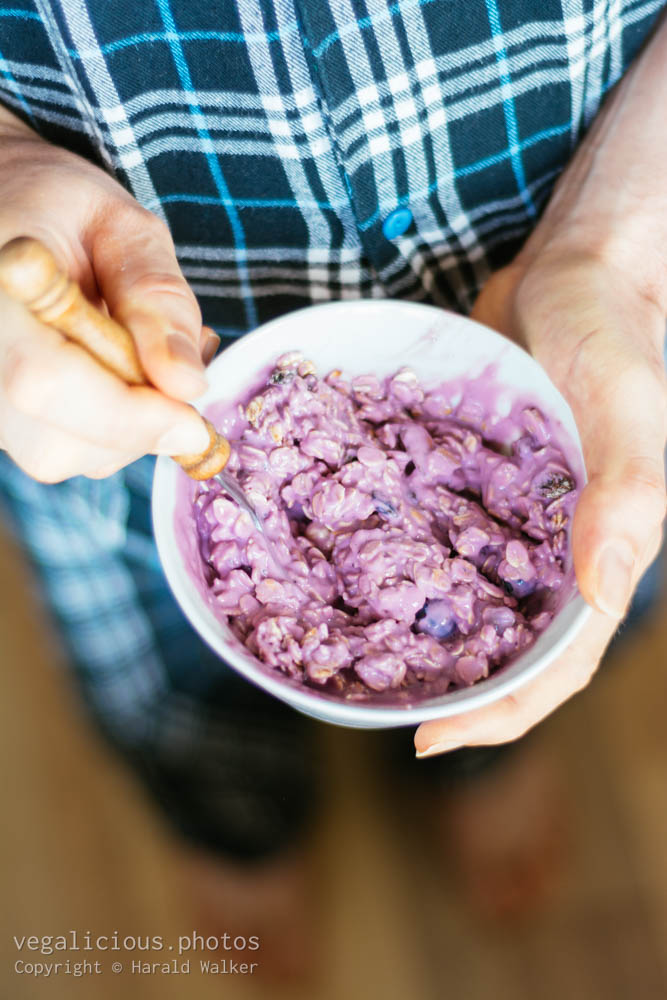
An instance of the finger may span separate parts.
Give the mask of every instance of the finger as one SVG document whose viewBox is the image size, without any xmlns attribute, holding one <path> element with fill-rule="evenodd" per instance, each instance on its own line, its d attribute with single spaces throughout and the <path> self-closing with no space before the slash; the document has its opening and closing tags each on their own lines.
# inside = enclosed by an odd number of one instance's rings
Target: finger
<svg viewBox="0 0 667 1000">
<path fill-rule="evenodd" d="M 55 428 L 48 428 L 14 413 L 6 414 L 1 407 L 4 429 L 4 445 L 16 464 L 29 476 L 39 482 L 53 484 L 81 475 L 97 479 L 107 477 L 142 456 L 131 452 L 123 452 L 92 445 L 81 439 Z"/>
<path fill-rule="evenodd" d="M 115 452 L 109 452 L 108 456 L 103 461 L 101 456 L 97 454 L 91 458 L 86 470 L 83 474 L 89 478 L 97 480 L 108 478 L 143 457 L 143 454 Z"/>
<path fill-rule="evenodd" d="M 581 377 L 573 392 L 575 414 L 582 433 L 589 481 L 582 493 L 575 512 L 572 541 L 574 563 L 580 588 L 585 598 L 602 612 L 615 619 L 622 617 L 638 580 L 654 554 L 665 513 L 664 449 L 667 423 L 664 380 L 647 364 L 633 357 L 609 356 L 615 348 L 600 338 L 594 364 L 587 367 L 585 391 L 581 386 Z"/>
<path fill-rule="evenodd" d="M 492 273 L 485 283 L 471 311 L 471 319 L 490 327 L 511 339 L 524 346 L 519 334 L 519 330 L 514 328 L 512 321 L 513 296 L 520 274 L 520 269 L 517 265 L 511 264 Z"/>
<path fill-rule="evenodd" d="M 194 295 L 182 275 L 168 229 L 159 219 L 137 206 L 126 206 L 114 201 L 111 209 L 96 217 L 90 250 L 96 277 L 102 295 L 112 315 L 134 335 L 142 364 L 151 383 L 167 395 L 183 400 L 195 398 L 207 388 L 200 348 L 202 326 L 200 309 Z"/>
<path fill-rule="evenodd" d="M 38 422 L 38 426 L 53 428 L 100 448 L 139 455 L 148 452 L 159 454 L 199 453 L 207 448 L 209 440 L 205 426 L 195 410 L 148 387 L 129 387 L 100 365 L 82 348 L 68 341 L 55 331 L 42 325 L 17 304 L 2 300 L 5 328 L 1 394 L 4 401 L 18 414 Z"/>
<path fill-rule="evenodd" d="M 204 365 L 208 365 L 213 359 L 217 352 L 221 342 L 221 338 L 209 327 L 203 325 L 200 337 L 199 348 L 201 357 Z"/>
<path fill-rule="evenodd" d="M 589 682 L 607 645 L 614 633 L 615 626 L 606 615 L 595 612 L 583 631 L 566 651 L 536 679 L 527 683 L 514 694 L 483 708 L 450 718 L 423 723 L 415 733 L 415 746 L 419 757 L 431 756 L 463 746 L 499 744 L 518 739 L 576 692 L 582 690 Z"/>
</svg>

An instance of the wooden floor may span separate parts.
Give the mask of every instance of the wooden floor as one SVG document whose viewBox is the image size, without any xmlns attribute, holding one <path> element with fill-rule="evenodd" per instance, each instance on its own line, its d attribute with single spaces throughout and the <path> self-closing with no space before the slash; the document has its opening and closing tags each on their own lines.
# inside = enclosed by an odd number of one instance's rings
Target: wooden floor
<svg viewBox="0 0 667 1000">
<path fill-rule="evenodd" d="M 179 880 L 176 849 L 137 787 L 90 732 L 67 687 L 55 640 L 31 592 L 30 578 L 10 545 L 0 541 L 0 767 L 3 803 L 0 841 L 2 909 L 0 995 L 15 1000 L 75 998 L 258 998 L 269 996 L 331 1000 L 341 998 L 508 1000 L 663 1000 L 667 995 L 667 615 L 653 620 L 615 652 L 591 687 L 541 727 L 541 739 L 565 769 L 571 795 L 570 848 L 559 883 L 546 907 L 522 925 L 499 926 L 482 922 L 466 909 L 447 876 L 435 874 L 419 830 L 397 815 L 373 772 L 370 735 L 331 729 L 326 732 L 329 761 L 329 806 L 316 838 L 318 895 L 322 902 L 326 957 L 315 983 L 268 993 L 255 977 L 112 974 L 110 953 L 68 955 L 102 962 L 103 974 L 77 978 L 62 973 L 43 980 L 14 972 L 16 959 L 51 961 L 69 956 L 18 952 L 13 937 L 80 932 L 163 935 L 167 941 L 193 929 L 194 918 Z"/>
</svg>

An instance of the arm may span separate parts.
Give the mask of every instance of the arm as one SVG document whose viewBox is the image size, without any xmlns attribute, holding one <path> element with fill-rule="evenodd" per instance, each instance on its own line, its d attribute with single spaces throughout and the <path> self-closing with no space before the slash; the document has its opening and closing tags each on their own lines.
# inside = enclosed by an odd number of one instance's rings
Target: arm
<svg viewBox="0 0 667 1000">
<path fill-rule="evenodd" d="M 664 451 L 667 432 L 667 393 L 662 351 L 667 309 L 667 22 L 664 18 L 651 42 L 607 102 L 558 183 L 544 215 L 517 258 L 488 281 L 475 306 L 472 316 L 516 339 L 540 361 L 572 407 L 581 434 L 589 480 L 575 512 L 572 541 L 575 568 L 581 592 L 595 610 L 590 622 L 569 649 L 541 676 L 498 704 L 460 717 L 421 725 L 414 740 L 419 754 L 436 753 L 462 745 L 500 743 L 520 736 L 589 682 L 643 572 L 659 550 L 665 508 Z"/>
<path fill-rule="evenodd" d="M 103 299 L 112 314 L 133 333 L 143 365 L 155 388 L 129 387 L 101 367 L 83 350 L 32 317 L 25 309 L 0 296 L 0 443 L 18 464 L 36 479 L 52 483 L 81 473 L 96 478 L 108 475 L 145 453 L 195 453 L 206 446 L 206 432 L 198 416 L 182 402 L 200 394 L 206 386 L 202 357 L 208 359 L 219 339 L 202 324 L 198 305 L 180 272 L 167 226 L 143 208 L 108 174 L 83 159 L 47 143 L 8 111 L 0 107 L 0 245 L 19 235 L 35 236 L 44 241 L 93 302 Z"/>
</svg>

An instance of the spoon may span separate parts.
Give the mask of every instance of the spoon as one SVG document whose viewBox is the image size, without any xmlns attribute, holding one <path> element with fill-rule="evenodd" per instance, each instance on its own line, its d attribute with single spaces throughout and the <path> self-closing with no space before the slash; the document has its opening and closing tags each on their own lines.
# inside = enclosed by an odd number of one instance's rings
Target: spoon
<svg viewBox="0 0 667 1000">
<path fill-rule="evenodd" d="M 51 251 L 37 239 L 18 236 L 0 249 L 0 288 L 11 298 L 29 309 L 41 322 L 54 328 L 87 350 L 92 357 L 129 385 L 151 385 L 142 367 L 132 335 L 117 322 L 102 312 L 86 299 L 80 287 L 60 267 Z M 265 536 L 264 525 L 238 483 L 225 469 L 231 450 L 228 440 L 219 434 L 210 422 L 202 417 L 209 434 L 209 445 L 202 454 L 176 455 L 172 457 L 192 479 L 200 481 L 215 479 L 223 489 L 251 518 L 257 529 Z"/>
</svg>

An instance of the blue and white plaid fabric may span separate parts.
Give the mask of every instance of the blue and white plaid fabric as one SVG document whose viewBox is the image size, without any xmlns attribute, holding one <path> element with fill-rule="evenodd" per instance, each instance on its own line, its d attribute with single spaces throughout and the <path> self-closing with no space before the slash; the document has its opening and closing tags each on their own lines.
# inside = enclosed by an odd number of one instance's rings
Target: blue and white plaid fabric
<svg viewBox="0 0 667 1000">
<path fill-rule="evenodd" d="M 0 3 L 0 100 L 43 136 L 101 164 L 142 203 L 169 223 L 184 273 L 199 297 L 206 322 L 235 337 L 283 311 L 323 300 L 368 296 L 413 298 L 467 311 L 488 274 L 511 258 L 531 229 L 556 180 L 609 89 L 620 79 L 652 28 L 666 0 L 247 0 L 213 4 L 206 0 L 16 0 Z M 222 760 L 233 770 L 240 742 L 247 757 L 252 739 L 230 717 L 220 665 L 192 633 L 166 590 L 150 535 L 147 501 L 152 462 L 148 459 L 101 483 L 77 479 L 54 486 L 37 485 L 0 454 L 0 492 L 39 574 L 90 703 L 117 743 L 187 771 L 184 760 Z M 271 765 L 258 749 L 258 773 Z"/>
<path fill-rule="evenodd" d="M 0 4 L 0 98 L 45 137 L 83 153 L 113 172 L 141 203 L 168 221 L 184 271 L 201 301 L 207 322 L 242 332 L 287 309 L 338 297 L 385 296 L 419 299 L 467 311 L 485 278 L 516 251 L 546 200 L 554 182 L 609 89 L 621 77 L 653 25 L 665 0 L 244 0 L 216 4 L 203 0 L 139 0 L 133 4 L 96 0 L 4 0 Z M 387 240 L 382 224 L 395 208 L 409 205 L 414 221 L 404 234 Z"/>
</svg>

